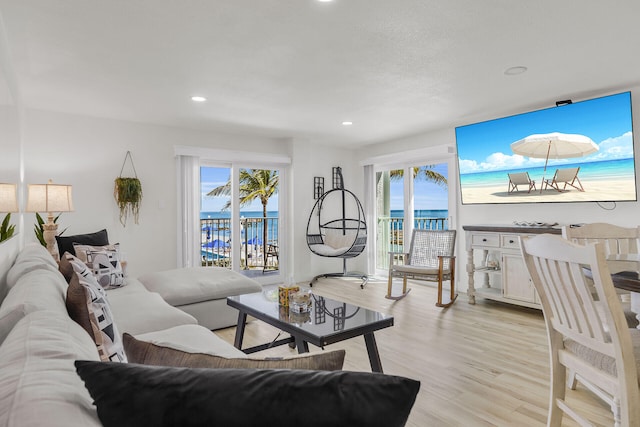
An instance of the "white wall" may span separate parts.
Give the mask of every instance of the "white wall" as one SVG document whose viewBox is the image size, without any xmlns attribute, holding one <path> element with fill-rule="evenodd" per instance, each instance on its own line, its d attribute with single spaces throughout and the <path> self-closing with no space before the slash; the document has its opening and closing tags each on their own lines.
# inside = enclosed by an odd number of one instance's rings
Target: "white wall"
<svg viewBox="0 0 640 427">
<path fill-rule="evenodd" d="M 59 220 L 59 230 L 66 230 L 64 235 L 84 234 L 106 228 L 111 242 L 119 242 L 128 260 L 129 272 L 134 277 L 147 272 L 176 267 L 177 238 L 176 234 L 177 206 L 174 146 L 195 146 L 252 152 L 290 155 L 292 160 L 290 188 L 293 192 L 290 209 L 291 224 L 283 224 L 290 228 L 292 247 L 290 261 L 296 281 L 305 281 L 322 272 L 341 271 L 342 267 L 340 260 L 328 260 L 311 254 L 306 244 L 305 235 L 308 216 L 313 205 L 312 185 L 314 176 L 325 176 L 325 189 L 331 189 L 331 167 L 342 166 L 347 187 L 362 197 L 362 170 L 354 164 L 354 151 L 322 146 L 305 141 L 290 141 L 197 131 L 27 109 L 24 141 L 25 183 L 44 183 L 51 178 L 56 183 L 73 185 L 74 212 L 62 214 Z M 138 226 L 129 219 L 125 228 L 120 224 L 118 210 L 113 197 L 114 178 L 118 178 L 127 150 L 131 151 L 136 170 L 143 187 L 143 198 Z M 33 228 L 35 213 L 25 213 L 26 241 L 34 241 Z M 362 269 L 356 260 L 348 266 L 358 269 Z M 132 175 L 128 164 L 124 171 Z"/>
<path fill-rule="evenodd" d="M 321 273 L 341 272 L 343 268 L 341 259 L 319 257 L 311 253 L 306 243 L 306 231 L 308 219 L 316 200 L 313 199 L 313 177 L 324 177 L 325 191 L 332 189 L 332 168 L 338 166 L 342 168 L 345 187 L 356 194 L 363 201 L 363 169 L 356 164 L 354 155 L 356 151 L 320 145 L 304 140 L 293 140 L 291 144 L 294 204 L 292 213 L 294 232 L 294 242 L 295 250 L 293 257 L 294 277 L 296 281 L 306 281 Z M 347 261 L 348 271 L 364 271 L 366 259 L 364 255 Z"/>
<path fill-rule="evenodd" d="M 176 233 L 177 209 L 174 145 L 185 145 L 286 154 L 288 147 L 285 143 L 266 138 L 242 137 L 218 133 L 190 131 L 181 129 L 33 110 L 27 110 L 26 129 L 23 143 L 25 158 L 25 183 L 45 183 L 50 177 L 55 183 L 72 184 L 75 212 L 61 214 L 58 230 L 66 229 L 65 235 L 83 234 L 106 228 L 111 242 L 119 242 L 128 259 L 129 271 L 132 276 L 155 270 L 175 268 L 177 239 Z M 131 151 L 136 170 L 143 187 L 143 198 L 138 226 L 130 218 L 124 228 L 119 221 L 119 214 L 113 195 L 114 179 L 118 178 L 127 150 Z M 28 241 L 35 240 L 32 230 L 36 214 L 25 213 L 25 227 Z M 129 165 L 125 169 L 125 176 L 133 173 Z"/>
<path fill-rule="evenodd" d="M 561 225 L 591 222 L 607 222 L 623 226 L 640 226 L 640 202 L 628 202 L 618 203 L 613 210 L 607 210 L 594 203 L 525 204 L 505 205 L 461 205 L 458 188 L 456 189 L 458 222 L 457 229 L 460 237 L 457 242 L 457 270 L 458 286 L 461 291 L 465 291 L 468 283 L 465 270 L 466 258 L 464 232 L 461 226 L 471 224 L 492 224 L 501 225 L 510 224 L 515 220 L 557 222 Z M 418 135 L 368 146 L 358 151 L 357 156 L 358 160 L 408 150 L 445 144 L 455 146 L 455 127 L 435 132 Z M 638 163 L 640 156 L 640 107 L 640 87 L 634 88 L 621 88 L 615 92 L 632 90 L 632 103 L 636 106 L 633 116 L 634 128 L 636 132 L 635 140 L 636 168 L 640 171 Z M 490 120 L 497 117 L 485 117 L 474 121 Z M 613 208 L 613 203 L 604 203 L 605 208 Z M 510 114 L 521 113 L 525 111 L 514 111 Z M 456 125 L 465 125 L 470 123 L 465 122 Z"/>
</svg>

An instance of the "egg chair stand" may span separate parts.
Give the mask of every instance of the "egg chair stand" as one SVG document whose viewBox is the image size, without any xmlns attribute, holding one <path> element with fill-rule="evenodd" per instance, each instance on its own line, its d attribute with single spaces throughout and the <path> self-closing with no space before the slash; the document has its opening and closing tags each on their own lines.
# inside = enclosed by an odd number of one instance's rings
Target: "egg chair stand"
<svg viewBox="0 0 640 427">
<path fill-rule="evenodd" d="M 364 288 L 368 281 L 368 275 L 360 272 L 348 272 L 347 267 L 347 259 L 356 257 L 362 253 L 366 247 L 367 233 L 367 225 L 365 220 L 364 209 L 355 194 L 345 189 L 341 185 L 325 193 L 318 199 L 313 208 L 309 217 L 306 236 L 308 246 L 311 252 L 319 256 L 333 258 L 341 258 L 343 262 L 343 272 L 318 274 L 310 281 L 310 287 L 320 278 L 343 277 L 354 277 L 362 280 L 360 287 Z"/>
</svg>

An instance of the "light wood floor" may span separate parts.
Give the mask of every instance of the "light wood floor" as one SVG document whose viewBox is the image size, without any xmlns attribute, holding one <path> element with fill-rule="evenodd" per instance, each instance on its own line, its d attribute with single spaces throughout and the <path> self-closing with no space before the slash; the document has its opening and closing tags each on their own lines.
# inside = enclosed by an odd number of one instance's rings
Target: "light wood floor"
<svg viewBox="0 0 640 427">
<path fill-rule="evenodd" d="M 414 427 L 437 426 L 522 426 L 533 427 L 546 425 L 548 401 L 548 350 L 545 328 L 541 311 L 517 307 L 481 299 L 474 305 L 467 304 L 466 295 L 461 295 L 452 307 L 445 309 L 435 307 L 436 289 L 428 284 L 416 282 L 411 285 L 412 291 L 405 299 L 395 302 L 384 298 L 386 291 L 386 280 L 371 280 L 364 290 L 360 289 L 358 282 L 347 279 L 322 279 L 312 288 L 315 294 L 345 301 L 394 316 L 394 326 L 375 333 L 385 373 L 413 378 L 421 381 L 421 388 L 407 425 Z M 569 391 L 568 400 L 595 415 L 598 425 L 607 426 L 613 425 L 612 417 L 607 406 L 580 385 L 576 391 Z M 326 348 L 342 348 L 346 350 L 345 370 L 366 371 L 370 369 L 363 338 L 359 337 Z M 249 346 L 272 341 L 278 333 L 276 329 L 254 319 L 246 327 L 244 346 Z M 283 355 L 296 354 L 288 346 L 280 346 L 254 355 Z M 228 342 L 233 343 L 235 327 L 215 332 Z M 565 417 L 563 426 L 577 425 Z M 310 351 L 319 351 L 318 347 L 310 346 Z"/>
</svg>

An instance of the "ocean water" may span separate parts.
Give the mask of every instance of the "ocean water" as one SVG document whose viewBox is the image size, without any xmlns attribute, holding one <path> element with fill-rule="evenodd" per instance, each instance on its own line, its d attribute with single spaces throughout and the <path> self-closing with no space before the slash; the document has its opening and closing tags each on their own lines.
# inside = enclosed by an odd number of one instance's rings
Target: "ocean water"
<svg viewBox="0 0 640 427">
<path fill-rule="evenodd" d="M 597 162 L 581 163 L 568 163 L 560 165 L 555 164 L 547 166 L 546 174 L 544 171 L 544 165 L 536 168 L 526 168 L 464 174 L 460 175 L 460 184 L 462 188 L 470 188 L 502 185 L 507 186 L 508 180 L 507 173 L 528 172 L 531 179 L 540 182 L 544 173 L 545 179 L 551 179 L 558 168 L 580 167 L 579 176 L 581 181 L 592 179 L 602 180 L 619 179 L 629 179 L 633 180 L 635 176 L 635 170 L 634 159 L 630 158 Z"/>
</svg>

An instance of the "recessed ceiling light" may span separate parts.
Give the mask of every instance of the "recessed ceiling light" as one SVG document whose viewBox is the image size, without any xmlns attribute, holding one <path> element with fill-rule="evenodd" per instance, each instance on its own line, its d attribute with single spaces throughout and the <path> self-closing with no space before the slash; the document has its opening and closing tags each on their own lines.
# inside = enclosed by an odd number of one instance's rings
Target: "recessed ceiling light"
<svg viewBox="0 0 640 427">
<path fill-rule="evenodd" d="M 334 0 L 332 0 L 317 0 L 320 2 L 330 2 Z"/>
<path fill-rule="evenodd" d="M 346 126 L 350 126 L 354 123 L 350 121 L 344 121 L 343 120 L 342 125 Z"/>
<path fill-rule="evenodd" d="M 192 101 L 197 102 L 205 102 L 206 100 L 206 98 L 201 96 L 193 96 L 191 97 Z"/>
<path fill-rule="evenodd" d="M 527 71 L 527 67 L 523 66 L 516 66 L 506 69 L 504 72 L 505 75 L 516 75 L 521 74 Z"/>
</svg>

